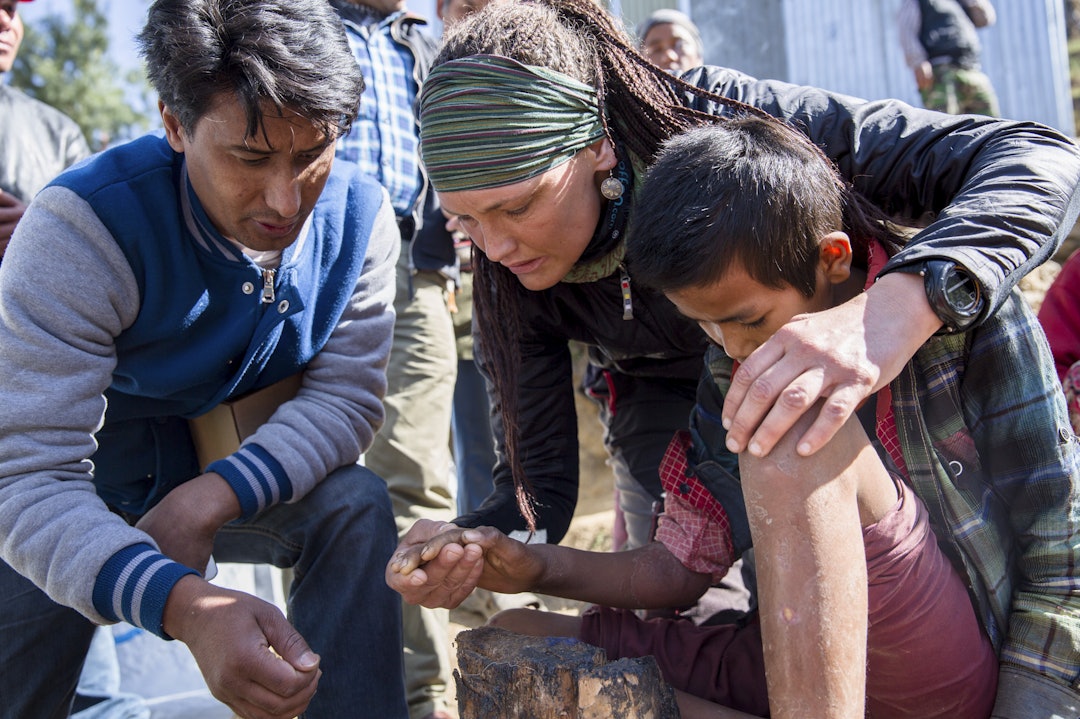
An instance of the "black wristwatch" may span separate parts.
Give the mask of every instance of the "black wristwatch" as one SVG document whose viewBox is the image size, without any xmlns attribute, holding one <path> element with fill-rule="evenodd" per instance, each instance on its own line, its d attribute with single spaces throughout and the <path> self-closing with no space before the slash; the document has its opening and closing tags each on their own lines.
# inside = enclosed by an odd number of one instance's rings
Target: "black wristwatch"
<svg viewBox="0 0 1080 719">
<path fill-rule="evenodd" d="M 979 285 L 966 269 L 951 261 L 938 259 L 926 261 L 916 266 L 923 277 L 927 298 L 931 307 L 944 324 L 936 334 L 950 334 L 964 331 L 971 327 L 979 316 L 985 304 Z"/>
</svg>

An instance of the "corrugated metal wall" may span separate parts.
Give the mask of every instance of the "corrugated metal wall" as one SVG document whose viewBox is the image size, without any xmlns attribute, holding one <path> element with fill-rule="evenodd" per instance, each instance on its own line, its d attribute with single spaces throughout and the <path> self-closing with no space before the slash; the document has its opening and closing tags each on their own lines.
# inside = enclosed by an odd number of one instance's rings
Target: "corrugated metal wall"
<svg viewBox="0 0 1080 719">
<path fill-rule="evenodd" d="M 739 69 L 753 75 L 812 85 L 871 99 L 894 97 L 920 105 L 916 86 L 899 48 L 894 19 L 900 0 L 692 0 L 691 15 L 703 31 L 707 62 Z M 1069 85 L 1063 4 L 1060 0 L 994 0 L 998 16 L 997 25 L 979 31 L 984 50 L 984 67 L 998 91 L 1003 117 L 1041 121 L 1073 136 L 1073 115 Z M 676 2 L 659 0 L 659 4 L 674 7 Z M 622 0 L 626 2 L 647 3 L 651 0 Z"/>
<path fill-rule="evenodd" d="M 911 101 L 917 100 L 915 83 L 906 68 L 892 20 L 898 0 L 786 0 L 783 5 L 789 63 L 786 79 L 794 83 L 812 85 L 871 99 L 897 97 Z"/>
<path fill-rule="evenodd" d="M 984 68 L 992 79 L 998 92 L 1004 116 L 1019 119 L 1034 119 L 1072 134 L 1074 118 L 1071 99 L 1063 1 L 1059 0 L 995 0 L 998 16 L 997 25 L 980 33 L 984 49 Z"/>
</svg>

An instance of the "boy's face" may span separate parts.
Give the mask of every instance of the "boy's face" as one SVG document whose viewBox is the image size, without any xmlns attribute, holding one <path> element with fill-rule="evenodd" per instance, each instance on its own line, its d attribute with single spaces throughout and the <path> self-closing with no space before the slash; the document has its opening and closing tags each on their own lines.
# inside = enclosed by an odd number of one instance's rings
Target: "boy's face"
<svg viewBox="0 0 1080 719">
<path fill-rule="evenodd" d="M 195 131 L 188 133 L 166 106 L 161 109 L 167 138 L 174 150 L 184 153 L 190 181 L 211 222 L 222 235 L 256 251 L 279 251 L 294 242 L 322 192 L 332 166 L 335 143 L 308 119 L 287 110 L 284 117 L 275 116 L 270 108 L 263 117 L 263 131 L 252 137 L 246 136 L 246 118 L 243 108 L 231 95 L 222 94 L 211 108 L 196 124 Z"/>
<path fill-rule="evenodd" d="M 717 344 L 732 358 L 741 362 L 785 324 L 795 316 L 825 310 L 844 300 L 835 290 L 850 277 L 850 246 L 844 233 L 833 233 L 828 237 L 843 237 L 842 248 L 836 248 L 827 238 L 823 241 L 818 264 L 816 289 L 811 299 L 789 285 L 781 289 L 769 287 L 750 277 L 740 264 L 734 263 L 719 280 L 711 283 L 668 291 L 666 295 L 683 315 L 699 324 L 711 340 Z"/>
</svg>

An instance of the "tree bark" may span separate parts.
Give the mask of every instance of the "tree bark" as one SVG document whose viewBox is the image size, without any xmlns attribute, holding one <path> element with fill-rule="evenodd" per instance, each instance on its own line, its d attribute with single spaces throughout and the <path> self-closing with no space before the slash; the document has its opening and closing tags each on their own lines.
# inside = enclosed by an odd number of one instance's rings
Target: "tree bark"
<svg viewBox="0 0 1080 719">
<path fill-rule="evenodd" d="M 673 689 L 663 680 L 653 656 L 608 662 L 602 649 L 566 637 L 533 637 L 487 626 L 459 633 L 456 640 L 458 668 L 454 673 L 457 688 L 458 708 L 461 719 L 608 719 L 678 719 L 679 715 Z"/>
</svg>

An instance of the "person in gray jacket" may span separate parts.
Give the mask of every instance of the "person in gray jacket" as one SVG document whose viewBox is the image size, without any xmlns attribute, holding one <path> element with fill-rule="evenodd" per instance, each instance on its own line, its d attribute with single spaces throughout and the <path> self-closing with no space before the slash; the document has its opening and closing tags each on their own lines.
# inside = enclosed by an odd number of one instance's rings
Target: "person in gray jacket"
<svg viewBox="0 0 1080 719">
<path fill-rule="evenodd" d="M 243 718 L 405 717 L 399 600 L 379 576 L 397 538 L 388 494 L 383 480 L 357 462 L 383 421 L 382 401 L 394 316 L 392 305 L 399 236 L 387 193 L 353 163 L 334 160 L 335 143 L 355 118 L 363 86 L 337 17 L 324 0 L 157 0 L 139 37 L 165 130 L 117 145 L 64 172 L 34 198 L 13 236 L 0 276 L 0 693 L 5 716 L 66 717 L 95 625 L 121 620 L 188 645 L 212 693 Z M 211 559 L 272 565 L 293 570 L 286 618 L 274 605 L 205 580 Z M 222 453 L 198 453 L 191 423 L 212 411 L 243 411 L 250 393 L 273 394 L 277 409 Z"/>
<path fill-rule="evenodd" d="M 0 165 L 0 261 L 2 259 L 14 228 L 34 195 L 62 170 L 89 155 L 90 151 L 80 128 L 70 117 L 8 85 L 0 83 Z M 0 73 L 7 73 L 12 69 L 23 37 L 24 27 L 17 11 L 18 3 L 30 0 L 0 0 Z"/>
</svg>

